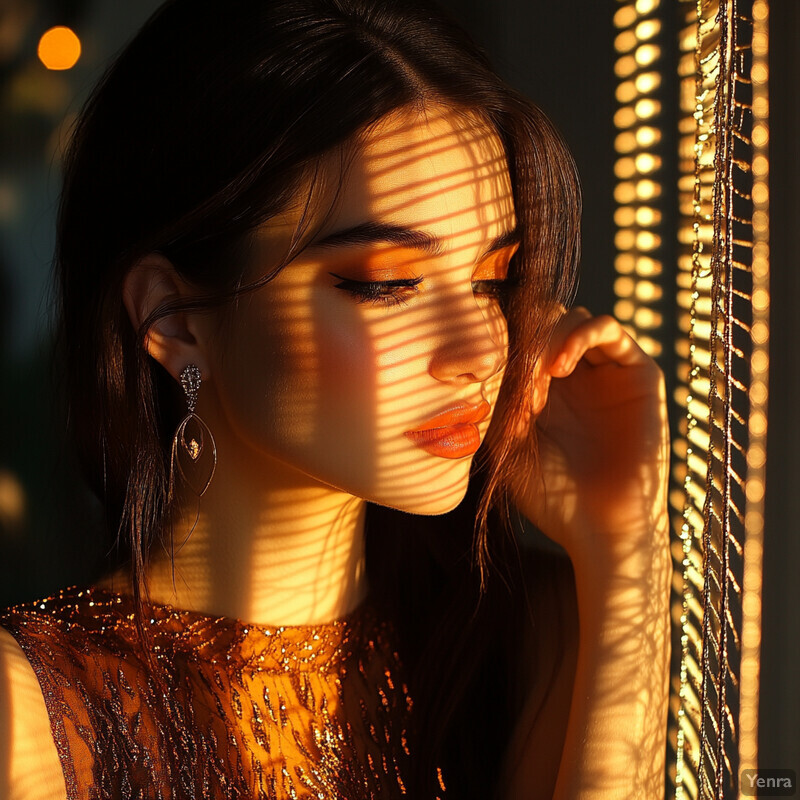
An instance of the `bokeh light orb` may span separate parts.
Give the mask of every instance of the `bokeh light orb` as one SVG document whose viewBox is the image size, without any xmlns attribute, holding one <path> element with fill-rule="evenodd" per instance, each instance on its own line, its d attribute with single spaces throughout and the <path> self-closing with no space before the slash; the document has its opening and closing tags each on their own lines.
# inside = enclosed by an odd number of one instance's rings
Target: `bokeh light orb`
<svg viewBox="0 0 800 800">
<path fill-rule="evenodd" d="M 49 70 L 66 70 L 72 68 L 77 62 L 81 53 L 81 44 L 79 38 L 70 28 L 63 26 L 56 26 L 46 31 L 40 38 L 37 50 L 38 57 Z"/>
</svg>

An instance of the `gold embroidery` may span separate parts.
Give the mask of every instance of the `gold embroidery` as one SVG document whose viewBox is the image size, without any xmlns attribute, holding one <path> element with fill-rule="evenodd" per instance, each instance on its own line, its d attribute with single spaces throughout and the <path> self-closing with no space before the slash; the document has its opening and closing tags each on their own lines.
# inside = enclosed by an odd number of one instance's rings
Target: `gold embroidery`
<svg viewBox="0 0 800 800">
<path fill-rule="evenodd" d="M 234 798 L 345 800 L 404 797 L 413 745 L 409 746 L 412 703 L 392 641 L 392 630 L 367 604 L 343 620 L 321 625 L 262 628 L 226 618 L 217 619 L 160 605 L 146 607 L 152 654 L 163 671 L 163 683 L 151 672 L 138 644 L 131 598 L 100 589 L 72 589 L 51 598 L 7 610 L 0 620 L 22 646 L 42 686 L 70 798 L 163 798 L 167 800 Z M 436 777 L 443 790 L 441 770 Z"/>
</svg>

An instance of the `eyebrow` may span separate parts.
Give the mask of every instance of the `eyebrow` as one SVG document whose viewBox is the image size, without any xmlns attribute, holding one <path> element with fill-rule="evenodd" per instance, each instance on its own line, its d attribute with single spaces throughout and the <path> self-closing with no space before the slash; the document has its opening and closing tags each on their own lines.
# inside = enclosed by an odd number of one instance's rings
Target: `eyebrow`
<svg viewBox="0 0 800 800">
<path fill-rule="evenodd" d="M 375 221 L 369 221 L 332 233 L 317 241 L 311 243 L 309 247 L 329 249 L 383 243 L 387 243 L 419 250 L 436 256 L 443 252 L 443 244 L 441 239 L 432 233 L 395 224 Z M 521 230 L 516 226 L 494 238 L 482 253 L 479 261 L 491 253 L 520 242 L 522 238 Z"/>
</svg>

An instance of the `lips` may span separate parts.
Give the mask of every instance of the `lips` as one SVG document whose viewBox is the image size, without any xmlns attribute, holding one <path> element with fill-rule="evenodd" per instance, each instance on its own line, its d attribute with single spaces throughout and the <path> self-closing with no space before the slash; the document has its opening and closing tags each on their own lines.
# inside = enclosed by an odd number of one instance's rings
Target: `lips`
<svg viewBox="0 0 800 800">
<path fill-rule="evenodd" d="M 483 399 L 479 404 L 475 405 L 462 402 L 454 405 L 417 428 L 403 433 L 407 438 L 422 449 L 431 454 L 447 458 L 459 458 L 475 454 L 481 442 L 480 433 L 477 424 L 488 416 L 492 407 Z"/>
</svg>

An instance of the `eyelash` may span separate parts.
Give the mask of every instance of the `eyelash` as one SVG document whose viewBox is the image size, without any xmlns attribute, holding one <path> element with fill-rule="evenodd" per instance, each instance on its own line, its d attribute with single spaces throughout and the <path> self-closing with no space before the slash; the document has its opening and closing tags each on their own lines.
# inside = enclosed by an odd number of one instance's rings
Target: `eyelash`
<svg viewBox="0 0 800 800">
<path fill-rule="evenodd" d="M 352 295 L 358 303 L 367 303 L 387 306 L 405 305 L 410 297 L 417 292 L 417 286 L 423 281 L 423 276 L 411 279 L 402 279 L 387 281 L 370 282 L 353 280 L 331 273 L 332 276 L 339 279 L 340 283 L 335 284 L 336 288 L 346 291 Z"/>
<path fill-rule="evenodd" d="M 400 279 L 396 280 L 371 282 L 348 279 L 330 272 L 330 274 L 341 281 L 334 287 L 348 292 L 355 298 L 357 303 L 369 303 L 373 305 L 383 305 L 387 307 L 403 305 L 407 304 L 409 298 L 418 291 L 417 286 L 423 281 L 423 276 L 411 279 Z M 474 292 L 500 301 L 505 300 L 514 283 L 509 279 L 473 281 L 473 288 Z M 478 286 L 484 287 L 482 291 L 476 290 Z"/>
</svg>

